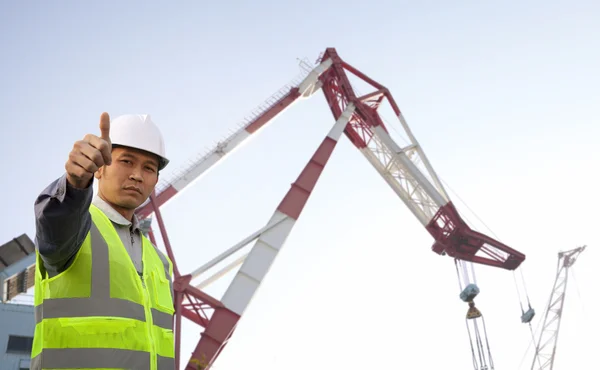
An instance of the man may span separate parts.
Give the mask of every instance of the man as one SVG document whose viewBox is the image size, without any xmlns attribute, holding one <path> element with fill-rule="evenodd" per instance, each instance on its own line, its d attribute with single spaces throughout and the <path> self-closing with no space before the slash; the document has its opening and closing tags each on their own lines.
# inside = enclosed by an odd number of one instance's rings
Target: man
<svg viewBox="0 0 600 370">
<path fill-rule="evenodd" d="M 37 261 L 35 281 L 35 312 L 36 324 L 32 355 L 31 369 L 78 368 L 146 369 L 159 370 L 174 369 L 174 342 L 172 320 L 174 311 L 172 293 L 172 262 L 142 234 L 134 211 L 148 199 L 158 181 L 159 173 L 168 163 L 161 133 L 148 115 L 127 115 L 119 117 L 111 123 L 107 112 L 100 117 L 100 136 L 89 134 L 75 143 L 65 165 L 66 173 L 47 187 L 35 201 Z M 93 179 L 98 181 L 98 194 L 93 198 Z"/>
</svg>

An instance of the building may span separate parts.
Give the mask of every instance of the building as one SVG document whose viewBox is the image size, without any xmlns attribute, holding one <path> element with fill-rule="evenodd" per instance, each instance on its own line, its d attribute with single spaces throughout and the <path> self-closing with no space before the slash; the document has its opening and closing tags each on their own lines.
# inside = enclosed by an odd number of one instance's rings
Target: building
<svg viewBox="0 0 600 370">
<path fill-rule="evenodd" d="M 0 246 L 0 370 L 18 370 L 30 368 L 30 359 L 35 325 L 33 301 L 25 294 L 34 286 L 35 252 L 35 245 L 28 236 L 24 234 Z"/>
<path fill-rule="evenodd" d="M 0 303 L 0 370 L 21 370 L 30 368 L 30 358 L 35 324 L 32 304 Z"/>
</svg>

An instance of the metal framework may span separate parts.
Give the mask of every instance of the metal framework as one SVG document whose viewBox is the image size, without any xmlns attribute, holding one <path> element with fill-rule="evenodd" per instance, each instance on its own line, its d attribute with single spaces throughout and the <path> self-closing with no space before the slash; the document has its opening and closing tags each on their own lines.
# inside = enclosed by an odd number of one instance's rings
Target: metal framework
<svg viewBox="0 0 600 370">
<path fill-rule="evenodd" d="M 536 349 L 531 368 L 540 370 L 547 369 L 552 370 L 556 352 L 558 336 L 562 317 L 563 309 L 566 293 L 569 269 L 573 266 L 579 256 L 587 246 L 583 246 L 564 252 L 559 252 L 556 277 L 545 314 L 539 339 L 537 343 Z"/>
<path fill-rule="evenodd" d="M 216 147 L 194 161 L 173 179 L 157 189 L 148 202 L 136 212 L 142 220 L 154 213 L 168 254 L 174 265 L 176 353 L 176 365 L 179 370 L 181 321 L 182 316 L 203 327 L 204 331 L 185 369 L 207 369 L 212 365 L 231 337 L 239 319 L 251 301 L 293 228 L 337 143 L 343 133 L 360 151 L 408 207 L 434 239 L 432 249 L 435 253 L 452 257 L 459 260 L 511 270 L 515 269 L 526 259 L 523 254 L 485 235 L 473 230 L 465 223 L 452 203 L 422 149 L 412 133 L 388 89 L 365 75 L 341 59 L 334 48 L 328 48 L 320 57 L 315 68 L 302 61 L 303 72 L 299 79 L 283 87 L 242 123 L 240 129 L 218 143 Z M 178 269 L 159 208 L 234 150 L 239 145 L 296 102 L 309 97 L 321 89 L 335 119 L 335 123 L 280 203 L 265 226 L 190 274 L 182 275 Z M 392 139 L 377 110 L 386 98 L 411 142 L 407 147 L 401 147 Z M 239 264 L 241 266 L 221 299 L 217 300 L 203 292 L 202 288 Z M 255 243 L 249 252 L 200 284 L 194 285 L 190 282 L 251 242 Z M 375 90 L 358 97 L 348 78 L 348 72 L 370 84 Z M 150 239 L 155 242 L 153 231 L 149 230 Z"/>
</svg>

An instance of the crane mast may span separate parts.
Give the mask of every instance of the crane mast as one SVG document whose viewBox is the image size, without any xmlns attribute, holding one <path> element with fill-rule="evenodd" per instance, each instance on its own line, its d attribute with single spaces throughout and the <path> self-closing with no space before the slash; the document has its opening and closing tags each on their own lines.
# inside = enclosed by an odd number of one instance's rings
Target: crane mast
<svg viewBox="0 0 600 370">
<path fill-rule="evenodd" d="M 168 255 L 173 260 L 176 346 L 176 368 L 179 369 L 182 316 L 205 328 L 198 343 L 185 367 L 186 370 L 209 369 L 226 345 L 235 330 L 237 323 L 259 288 L 305 206 L 340 137 L 343 133 L 361 152 L 426 229 L 434 239 L 432 250 L 437 254 L 450 256 L 455 260 L 470 265 L 474 263 L 514 271 L 525 259 L 525 255 L 492 238 L 471 229 L 461 218 L 387 88 L 374 81 L 342 60 L 334 48 L 327 48 L 314 69 L 303 63 L 304 72 L 300 78 L 285 86 L 242 123 L 241 127 L 223 140 L 165 184 L 159 186 L 148 202 L 137 210 L 138 217 L 145 220 L 154 212 Z M 321 89 L 334 117 L 335 123 L 279 204 L 268 222 L 261 228 L 196 270 L 186 275 L 179 273 L 159 208 L 187 187 L 294 103 L 311 96 Z M 400 147 L 389 134 L 377 110 L 384 99 L 388 100 L 411 142 L 407 147 Z M 201 291 L 205 286 L 238 265 L 241 265 L 220 301 Z M 254 241 L 249 252 L 199 284 L 193 286 L 191 281 Z M 345 72 L 350 72 L 374 87 L 375 91 L 362 96 L 356 96 Z M 474 308 L 472 290 L 462 298 Z M 474 282 L 465 277 L 465 289 L 471 289 Z M 469 320 L 483 319 L 470 311 Z M 149 228 L 148 235 L 155 242 L 153 230 Z"/>
<path fill-rule="evenodd" d="M 554 360 L 556 352 L 558 336 L 561 322 L 563 309 L 566 293 L 569 269 L 573 266 L 579 256 L 584 250 L 586 246 L 579 247 L 565 252 L 558 252 L 558 258 L 556 276 L 545 314 L 539 339 L 536 348 L 531 368 L 533 370 L 553 369 Z"/>
</svg>

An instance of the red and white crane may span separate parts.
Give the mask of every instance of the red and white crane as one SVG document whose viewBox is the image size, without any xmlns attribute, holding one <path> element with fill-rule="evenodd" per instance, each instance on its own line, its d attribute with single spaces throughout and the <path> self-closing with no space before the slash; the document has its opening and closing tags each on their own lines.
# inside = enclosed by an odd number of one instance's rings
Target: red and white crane
<svg viewBox="0 0 600 370">
<path fill-rule="evenodd" d="M 434 239 L 432 249 L 436 254 L 452 256 L 460 266 L 459 279 L 465 283 L 460 297 L 470 305 L 468 320 L 483 320 L 472 301 L 478 292 L 473 275 L 464 273 L 475 263 L 514 271 L 526 259 L 523 254 L 498 241 L 470 228 L 457 211 L 412 132 L 388 89 L 365 75 L 341 59 L 334 48 L 328 48 L 320 57 L 315 68 L 300 64 L 306 69 L 299 79 L 283 87 L 245 121 L 237 132 L 233 133 L 155 192 L 148 203 L 138 209 L 137 214 L 142 220 L 154 213 L 168 254 L 174 265 L 176 353 L 176 365 L 179 370 L 181 321 L 182 316 L 203 327 L 204 331 L 185 369 L 205 369 L 211 366 L 234 332 L 237 322 L 248 306 L 292 230 L 336 145 L 343 133 L 356 146 L 412 212 Z M 278 206 L 265 226 L 190 274 L 182 275 L 178 269 L 159 208 L 176 195 L 295 102 L 308 98 L 321 89 L 336 121 Z M 386 98 L 411 143 L 402 148 L 392 138 L 377 110 Z M 241 266 L 220 300 L 211 297 L 200 289 L 205 285 L 240 263 Z M 255 243 L 249 252 L 201 284 L 194 286 L 190 282 L 251 242 Z M 477 370 L 493 368 L 487 344 L 483 342 L 476 326 L 474 339 L 479 353 L 477 361 L 474 351 L 474 366 Z M 349 72 L 372 86 L 374 91 L 358 97 L 348 78 Z M 150 238 L 155 239 L 150 229 Z"/>
</svg>

